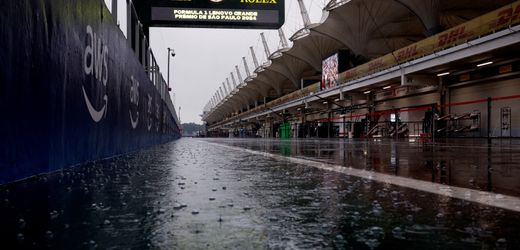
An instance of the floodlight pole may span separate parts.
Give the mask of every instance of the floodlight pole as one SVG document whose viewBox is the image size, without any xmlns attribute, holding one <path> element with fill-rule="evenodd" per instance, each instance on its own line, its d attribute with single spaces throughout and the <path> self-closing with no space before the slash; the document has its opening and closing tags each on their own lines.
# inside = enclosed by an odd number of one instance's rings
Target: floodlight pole
<svg viewBox="0 0 520 250">
<path fill-rule="evenodd" d="M 175 56 L 175 53 L 173 49 L 169 48 L 168 49 L 168 65 L 167 76 L 168 80 L 167 78 L 168 91 L 171 91 L 170 84 L 170 54 L 172 58 L 173 57 Z"/>
</svg>

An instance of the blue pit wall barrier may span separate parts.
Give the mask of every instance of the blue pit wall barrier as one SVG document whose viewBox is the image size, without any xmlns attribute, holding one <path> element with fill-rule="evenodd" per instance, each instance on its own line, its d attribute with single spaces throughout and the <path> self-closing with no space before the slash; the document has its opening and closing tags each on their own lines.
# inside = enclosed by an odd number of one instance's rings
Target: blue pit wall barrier
<svg viewBox="0 0 520 250">
<path fill-rule="evenodd" d="M 114 156 L 174 140 L 180 136 L 179 125 L 163 80 L 151 82 L 152 72 L 145 70 L 104 4 L 101 0 L 18 0 L 14 1 L 0 1 L 0 90 L 0 184 L 14 181 L 85 162 Z"/>
</svg>

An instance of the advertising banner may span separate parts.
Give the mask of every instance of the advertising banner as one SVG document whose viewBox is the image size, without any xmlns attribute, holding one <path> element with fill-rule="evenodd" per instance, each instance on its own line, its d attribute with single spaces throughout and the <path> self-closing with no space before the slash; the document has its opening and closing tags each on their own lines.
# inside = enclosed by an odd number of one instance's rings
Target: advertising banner
<svg viewBox="0 0 520 250">
<path fill-rule="evenodd" d="M 334 87 L 338 85 L 338 68 L 339 58 L 337 53 L 323 60 L 322 65 L 322 75 L 321 90 L 328 89 Z"/>
<path fill-rule="evenodd" d="M 351 80 L 365 76 L 397 65 L 409 61 L 422 57 L 447 48 L 461 44 L 465 42 L 513 25 L 520 23 L 520 1 L 516 1 L 508 5 L 459 25 L 435 35 L 415 43 L 409 45 L 403 48 L 375 59 L 369 62 L 343 72 L 339 75 L 342 83 Z"/>
<path fill-rule="evenodd" d="M 152 81 L 113 19 L 109 11 L 101 0 L 45 0 L 39 1 L 26 0 L 22 1 L 1 1 L 0 48 L 11 48 L 15 45 L 23 49 L 0 49 L 0 112 L 4 122 L 0 123 L 0 184 L 86 162 L 105 158 L 168 142 L 180 136 L 179 126 L 161 92 Z"/>
</svg>

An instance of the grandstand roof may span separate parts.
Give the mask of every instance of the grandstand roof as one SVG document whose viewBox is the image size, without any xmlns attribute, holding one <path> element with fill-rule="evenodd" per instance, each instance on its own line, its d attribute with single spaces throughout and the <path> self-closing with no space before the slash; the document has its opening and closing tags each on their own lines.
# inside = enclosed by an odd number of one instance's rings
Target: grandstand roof
<svg viewBox="0 0 520 250">
<path fill-rule="evenodd" d="M 290 39 L 293 43 L 291 48 L 283 48 L 272 53 L 267 64 L 259 66 L 252 75 L 240 84 L 241 88 L 220 104 L 212 108 L 203 119 L 209 123 L 221 120 L 232 113 L 246 109 L 257 101 L 266 98 L 276 98 L 299 89 L 302 77 L 320 74 L 322 60 L 342 49 L 349 50 L 352 54 L 367 60 L 381 56 L 399 49 L 484 14 L 505 5 L 514 2 L 512 0 L 363 0 L 332 0 L 324 7 L 322 19 L 319 23 L 311 24 L 292 35 Z"/>
</svg>

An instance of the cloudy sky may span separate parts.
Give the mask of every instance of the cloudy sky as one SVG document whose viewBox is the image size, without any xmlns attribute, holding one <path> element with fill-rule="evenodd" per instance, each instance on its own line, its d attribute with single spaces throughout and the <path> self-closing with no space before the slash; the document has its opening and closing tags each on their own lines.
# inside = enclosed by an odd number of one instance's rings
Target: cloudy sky
<svg viewBox="0 0 520 250">
<path fill-rule="evenodd" d="M 167 78 L 167 65 L 168 61 L 167 48 L 169 47 L 175 50 L 176 56 L 170 59 L 171 66 L 170 71 L 170 83 L 173 89 L 172 97 L 177 110 L 181 109 L 181 119 L 182 123 L 193 122 L 202 124 L 200 115 L 204 107 L 216 91 L 235 68 L 235 64 L 239 66 L 242 76 L 246 76 L 241 57 L 245 56 L 251 71 L 253 71 L 253 63 L 249 47 L 253 45 L 260 64 L 266 59 L 260 36 L 261 31 L 265 33 L 271 53 L 280 47 L 278 34 L 277 30 L 216 29 L 176 28 L 151 28 L 150 33 L 151 45 L 164 77 Z M 303 27 L 303 22 L 297 0 L 285 0 L 285 23 L 282 28 L 287 38 Z M 322 12 L 327 0 L 303 0 L 309 13 L 311 22 L 319 22 Z M 119 20 L 122 30 L 127 29 L 122 17 L 124 13 L 124 1 L 120 0 L 118 7 Z M 105 0 L 110 7 L 110 0 Z"/>
</svg>

